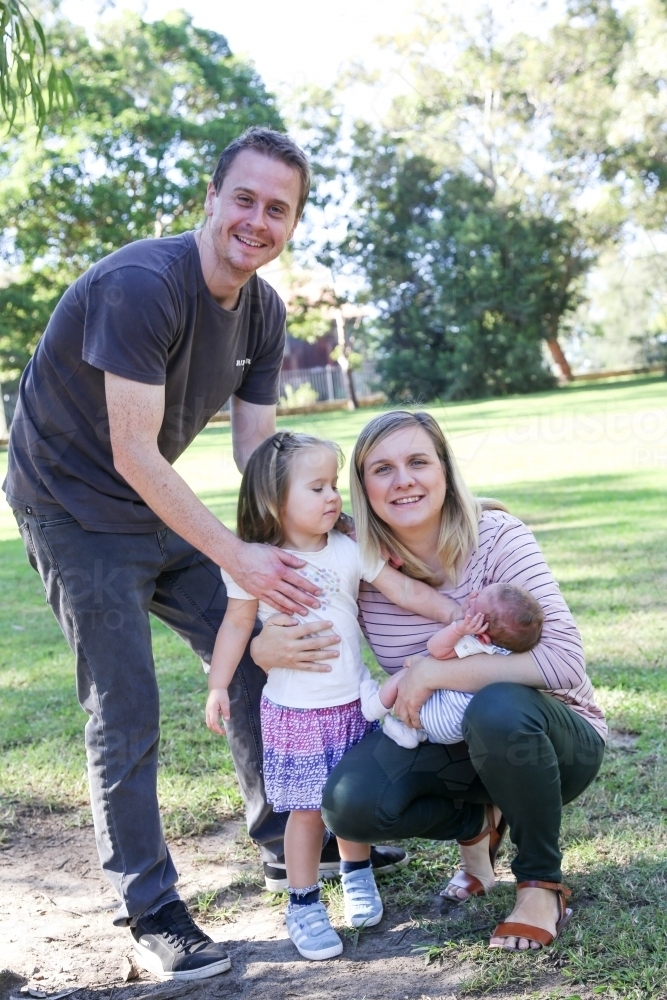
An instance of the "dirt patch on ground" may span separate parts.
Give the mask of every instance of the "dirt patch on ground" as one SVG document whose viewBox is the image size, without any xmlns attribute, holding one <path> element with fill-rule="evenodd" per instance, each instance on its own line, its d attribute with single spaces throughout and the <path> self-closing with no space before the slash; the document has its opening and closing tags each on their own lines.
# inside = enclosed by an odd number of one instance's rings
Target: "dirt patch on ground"
<svg viewBox="0 0 667 1000">
<path fill-rule="evenodd" d="M 232 961 L 232 972 L 198 984 L 160 984 L 143 971 L 139 980 L 125 984 L 121 974 L 131 950 L 130 932 L 114 928 L 110 920 L 115 907 L 114 895 L 99 870 L 92 829 L 68 826 L 68 817 L 23 814 L 0 851 L 0 968 L 10 970 L 13 976 L 0 977 L 0 999 L 28 1000 L 20 987 L 28 985 L 49 995 L 77 987 L 73 1000 L 125 1000 L 185 998 L 199 1000 L 229 997 L 251 1000 L 297 997 L 363 1000 L 448 1000 L 456 996 L 462 968 L 446 969 L 441 965 L 427 966 L 413 948 L 424 936 L 414 921 L 390 910 L 378 927 L 346 940 L 342 958 L 317 964 L 300 959 L 286 935 L 280 906 L 273 906 L 257 884 L 260 868 L 239 823 L 231 823 L 213 834 L 170 845 L 181 876 L 179 889 L 186 900 L 198 900 L 203 910 L 215 894 L 217 920 L 197 919 L 214 939 L 227 941 Z"/>
</svg>

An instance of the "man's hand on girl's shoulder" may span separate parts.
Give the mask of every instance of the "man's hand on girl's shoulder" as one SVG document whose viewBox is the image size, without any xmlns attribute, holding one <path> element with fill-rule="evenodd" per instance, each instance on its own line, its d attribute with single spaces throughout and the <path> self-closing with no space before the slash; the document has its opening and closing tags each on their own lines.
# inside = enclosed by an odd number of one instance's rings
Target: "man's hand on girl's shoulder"
<svg viewBox="0 0 667 1000">
<path fill-rule="evenodd" d="M 295 570 L 305 565 L 304 560 L 277 547 L 258 543 L 241 543 L 237 541 L 232 557 L 228 559 L 224 567 L 240 587 L 257 599 L 286 614 L 304 613 L 308 607 L 319 608 L 318 596 L 322 591 Z"/>
</svg>

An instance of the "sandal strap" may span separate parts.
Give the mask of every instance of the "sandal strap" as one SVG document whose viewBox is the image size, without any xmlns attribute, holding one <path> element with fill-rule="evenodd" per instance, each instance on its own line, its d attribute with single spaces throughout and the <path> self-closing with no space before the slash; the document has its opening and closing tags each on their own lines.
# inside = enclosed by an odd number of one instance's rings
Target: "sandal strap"
<svg viewBox="0 0 667 1000">
<path fill-rule="evenodd" d="M 556 892 L 558 896 L 559 908 L 559 919 L 564 918 L 566 911 L 566 901 L 572 894 L 572 890 L 568 887 L 561 883 L 555 882 L 549 882 L 538 880 L 526 880 L 521 882 L 517 883 L 517 890 L 528 887 L 535 888 L 539 888 L 551 890 Z"/>
<path fill-rule="evenodd" d="M 512 921 L 499 923 L 493 933 L 492 937 L 511 937 L 524 938 L 535 941 L 545 948 L 555 940 L 555 936 L 546 930 L 532 925 Z"/>
<path fill-rule="evenodd" d="M 462 846 L 471 846 L 477 844 L 486 837 L 493 834 L 494 828 L 487 824 L 477 836 L 468 840 L 457 840 L 458 844 Z"/>
<path fill-rule="evenodd" d="M 471 896 L 479 897 L 487 894 L 487 890 L 480 879 L 466 872 L 462 869 L 459 869 L 449 882 L 447 888 L 451 885 L 463 889 Z M 444 889 L 441 894 L 444 898 L 463 902 L 459 897 L 449 894 Z"/>
<path fill-rule="evenodd" d="M 496 859 L 498 854 L 505 834 L 508 826 L 507 822 L 503 816 L 501 816 L 496 831 L 496 835 L 495 842 L 492 837 L 489 847 L 489 854 L 492 867 L 495 873 L 495 867 Z"/>
<path fill-rule="evenodd" d="M 536 880 L 527 880 L 517 883 L 517 890 L 526 887 L 550 889 L 557 892 L 568 898 L 572 895 L 572 890 L 568 887 L 561 883 Z"/>
<path fill-rule="evenodd" d="M 490 851 L 498 844 L 501 836 L 494 822 L 493 806 L 487 806 L 487 823 L 482 830 L 476 837 L 466 840 L 457 840 L 458 844 L 462 846 L 472 846 L 478 843 L 486 837 L 490 837 L 489 847 Z M 503 823 L 503 817 L 501 816 L 498 827 Z"/>
</svg>

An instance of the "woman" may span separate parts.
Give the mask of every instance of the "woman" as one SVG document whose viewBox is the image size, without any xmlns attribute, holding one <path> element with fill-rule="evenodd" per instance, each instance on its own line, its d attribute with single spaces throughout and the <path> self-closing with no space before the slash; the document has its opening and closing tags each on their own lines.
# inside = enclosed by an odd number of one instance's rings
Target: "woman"
<svg viewBox="0 0 667 1000">
<path fill-rule="evenodd" d="M 351 474 L 357 537 L 365 555 L 388 551 L 410 577 L 426 580 L 462 604 L 472 592 L 494 582 L 512 582 L 532 592 L 546 613 L 541 642 L 529 653 L 438 661 L 423 655 L 428 638 L 440 625 L 402 612 L 367 585 L 360 595 L 360 609 L 368 639 L 381 665 L 391 673 L 407 664 L 394 711 L 405 723 L 419 727 L 419 709 L 435 689 L 444 688 L 475 693 L 464 719 L 464 742 L 450 747 L 427 743 L 413 750 L 402 749 L 380 733 L 371 734 L 347 754 L 331 775 L 324 792 L 323 811 L 328 827 L 344 839 L 368 842 L 386 836 L 458 840 L 461 845 L 461 868 L 444 891 L 448 898 L 459 900 L 490 891 L 495 884 L 492 864 L 505 820 L 518 853 L 511 866 L 517 879 L 517 901 L 508 921 L 497 928 L 490 945 L 516 951 L 550 944 L 567 918 L 558 844 L 562 804 L 578 797 L 594 778 L 602 761 L 606 726 L 586 675 L 580 638 L 568 609 L 530 531 L 496 504 L 477 500 L 468 492 L 437 422 L 428 414 L 394 411 L 375 418 L 363 429 L 354 451 Z M 288 641 L 289 629 L 281 628 L 282 658 L 298 659 L 299 640 Z"/>
</svg>

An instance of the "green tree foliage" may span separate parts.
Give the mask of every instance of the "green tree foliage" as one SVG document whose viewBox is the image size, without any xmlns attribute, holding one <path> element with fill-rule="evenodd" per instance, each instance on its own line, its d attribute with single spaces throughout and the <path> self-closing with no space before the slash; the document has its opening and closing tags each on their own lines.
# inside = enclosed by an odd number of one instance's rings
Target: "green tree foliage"
<svg viewBox="0 0 667 1000">
<path fill-rule="evenodd" d="M 11 128 L 19 112 L 30 115 L 40 129 L 45 123 L 49 112 L 55 107 L 66 108 L 71 102 L 74 95 L 69 77 L 55 65 L 42 25 L 22 0 L 0 0 L 0 108 L 7 123 Z"/>
<path fill-rule="evenodd" d="M 573 224 L 538 214 L 530 215 L 511 202 L 498 203 L 488 185 L 463 173 L 444 172 L 427 157 L 410 153 L 402 142 L 381 141 L 367 129 L 357 131 L 353 169 L 359 192 L 355 214 L 339 251 L 367 276 L 370 298 L 379 310 L 378 363 L 386 392 L 395 397 L 458 399 L 470 396 L 483 397 L 538 390 L 553 386 L 553 377 L 543 361 L 542 341 L 551 337 L 555 322 L 577 304 L 576 278 L 587 270 L 591 256 Z"/>
<path fill-rule="evenodd" d="M 550 91 L 551 119 L 550 154 L 584 179 L 615 191 L 629 219 L 650 229 L 664 229 L 667 220 L 667 6 L 664 0 L 644 0 L 622 5 L 609 0 L 570 0 L 567 18 L 554 28 L 548 44 L 541 46 L 543 92 Z"/>
<path fill-rule="evenodd" d="M 365 276 L 371 301 L 380 306 L 392 351 L 383 367 L 404 368 L 409 362 L 408 330 L 419 328 L 416 305 L 407 324 L 404 290 L 418 287 L 397 277 L 406 267 L 431 289 L 441 280 L 450 315 L 446 323 L 438 310 L 437 336 L 416 352 L 420 379 L 443 391 L 486 393 L 529 390 L 542 382 L 538 340 L 543 338 L 566 377 L 570 369 L 558 342 L 560 329 L 581 294 L 583 277 L 601 251 L 619 239 L 629 214 L 618 168 L 606 167 L 609 143 L 603 149 L 600 134 L 608 137 L 616 111 L 610 102 L 625 71 L 629 26 L 609 0 L 572 1 L 562 22 L 544 40 L 521 33 L 510 35 L 495 22 L 492 4 L 477 15 L 448 0 L 421 9 L 412 33 L 387 43 L 395 52 L 406 92 L 394 99 L 384 119 L 385 134 L 404 151 L 389 170 L 370 153 L 375 140 L 367 128 L 357 127 L 354 176 L 361 189 L 359 246 L 366 242 L 368 190 L 377 191 L 373 210 L 382 221 L 366 253 L 351 255 L 358 272 Z M 475 255 L 451 284 L 452 271 L 427 264 L 431 239 L 440 247 L 451 237 Z M 445 196 L 457 198 L 456 177 L 480 188 L 467 213 L 465 226 L 450 234 Z M 401 328 L 406 341 L 399 359 L 395 352 L 396 325 L 386 323 L 392 298 L 386 288 L 396 282 L 401 291 Z M 388 264 L 377 256 L 385 223 L 401 266 L 384 280 L 379 270 Z M 417 197 L 410 173 L 421 165 L 433 179 L 433 206 Z M 487 354 L 494 339 L 493 360 L 484 376 L 475 368 L 473 339 L 478 338 L 478 358 Z M 485 280 L 498 283 L 497 306 L 481 309 Z M 402 226 L 426 247 L 412 250 L 401 238 Z M 385 185 L 393 200 L 385 216 L 381 207 Z M 335 266 L 336 247 L 330 246 L 324 258 Z M 441 353 L 442 376 L 423 374 L 438 369 L 437 352 Z M 498 368 L 495 356 L 504 349 L 507 361 Z M 429 222 L 420 230 L 416 219 L 426 213 Z M 348 236 L 342 256 L 349 261 L 351 243 Z M 477 319 L 472 325 L 468 305 L 474 302 Z"/>
<path fill-rule="evenodd" d="M 605 154 L 591 156 L 592 145 L 601 145 L 600 135 L 607 136 L 616 113 L 609 103 L 627 55 L 628 28 L 610 0 L 570 0 L 565 17 L 542 39 L 519 33 L 509 36 L 495 20 L 492 4 L 477 15 L 465 15 L 449 0 L 441 0 L 421 16 L 413 33 L 392 43 L 410 86 L 406 94 L 394 99 L 386 123 L 392 134 L 404 138 L 412 150 L 428 156 L 447 170 L 459 170 L 487 185 L 498 199 L 521 204 L 522 209 L 571 218 L 591 247 L 606 244 L 624 218 L 614 175 L 601 169 Z M 584 205 L 578 199 L 584 190 L 591 196 Z"/>
<path fill-rule="evenodd" d="M 21 281 L 0 292 L 0 364 L 6 370 L 19 370 L 41 334 L 50 312 L 67 285 L 99 258 L 133 240 L 185 231 L 201 220 L 206 187 L 222 149 L 249 125 L 283 126 L 273 100 L 252 67 L 233 56 L 223 35 L 193 26 L 191 16 L 179 11 L 151 24 L 130 13 L 100 28 L 94 44 L 79 27 L 60 21 L 50 34 L 58 44 L 77 94 L 80 112 L 74 117 L 51 115 L 39 145 L 33 128 L 0 148 L 0 220 L 5 233 L 3 257 L 23 270 Z"/>
<path fill-rule="evenodd" d="M 53 286 L 49 283 L 41 283 L 38 275 L 31 275 L 24 281 L 19 281 L 0 291 L 0 372 L 2 382 L 12 381 L 21 372 L 28 362 L 38 339 L 45 326 L 54 304 Z"/>
</svg>

